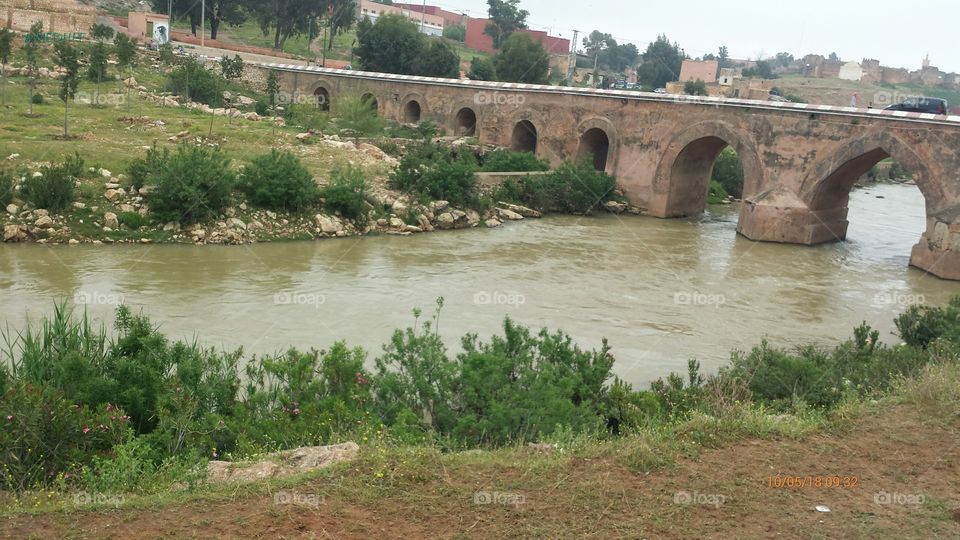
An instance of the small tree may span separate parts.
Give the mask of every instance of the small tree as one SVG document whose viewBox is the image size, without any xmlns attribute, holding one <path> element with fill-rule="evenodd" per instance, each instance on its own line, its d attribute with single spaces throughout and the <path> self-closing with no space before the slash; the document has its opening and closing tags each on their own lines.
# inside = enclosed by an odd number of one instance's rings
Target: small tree
<svg viewBox="0 0 960 540">
<path fill-rule="evenodd" d="M 510 82 L 536 84 L 547 84 L 549 74 L 549 55 L 540 43 L 532 40 L 529 35 L 516 33 L 510 36 L 503 44 L 499 53 L 495 56 L 493 61 L 496 74 L 501 81 Z"/>
<path fill-rule="evenodd" d="M 443 37 L 449 39 L 460 42 L 464 42 L 465 40 L 466 30 L 465 25 L 459 25 L 445 26 L 443 30 Z"/>
<path fill-rule="evenodd" d="M 280 89 L 278 77 L 275 71 L 271 69 L 266 81 L 266 90 L 268 94 L 269 103 L 271 107 L 275 107 Z"/>
<path fill-rule="evenodd" d="M 106 74 L 108 62 L 108 51 L 106 46 L 103 42 L 99 42 L 94 45 L 90 52 L 88 61 L 89 63 L 87 77 L 97 83 L 94 98 L 91 104 L 93 106 L 99 104 L 99 97 L 100 85 L 102 80 Z"/>
<path fill-rule="evenodd" d="M 115 32 L 113 28 L 107 25 L 96 23 L 90 29 L 90 36 L 99 41 L 108 41 L 113 39 Z"/>
<path fill-rule="evenodd" d="M 4 28 L 0 28 L 0 78 L 4 77 L 5 65 L 9 60 L 9 57 L 12 51 L 12 45 L 14 34 L 10 29 Z M 5 94 L 2 81 L 0 81 L 0 104 L 5 104 Z"/>
<path fill-rule="evenodd" d="M 36 76 L 39 65 L 39 45 L 37 40 L 32 37 L 24 40 L 24 44 L 22 48 L 23 53 L 28 70 L 30 79 L 29 86 L 30 84 L 30 103 L 29 114 L 33 116 L 33 99 L 36 81 Z M 30 28 L 28 36 L 35 36 L 40 35 L 43 31 L 43 23 L 37 20 Z"/>
<path fill-rule="evenodd" d="M 707 91 L 705 82 L 700 79 L 695 80 L 697 81 L 687 81 L 684 86 L 684 92 L 688 95 L 703 96 L 707 96 Z"/>
<path fill-rule="evenodd" d="M 232 59 L 225 56 L 222 58 L 220 63 L 223 77 L 226 79 L 237 79 L 243 76 L 244 63 L 243 60 L 238 54 Z"/>
<path fill-rule="evenodd" d="M 79 81 L 79 62 L 77 50 L 73 47 L 68 40 L 58 41 L 55 45 L 55 60 L 57 65 L 64 68 L 65 72 L 62 80 L 60 92 L 60 97 L 64 102 L 65 107 L 64 126 L 64 138 L 69 137 L 68 127 L 69 103 L 75 96 Z"/>
<path fill-rule="evenodd" d="M 471 62 L 471 67 L 467 77 L 472 80 L 491 81 L 496 81 L 496 75 L 494 65 L 490 59 L 479 57 L 474 57 Z"/>
<path fill-rule="evenodd" d="M 128 114 L 129 114 L 131 105 L 130 100 L 130 88 L 129 79 L 132 78 L 132 68 L 136 62 L 136 45 L 129 37 L 122 33 L 118 33 L 114 40 L 114 47 L 116 52 L 118 68 L 122 70 L 127 69 L 128 79 L 125 83 L 127 94 L 126 98 Z"/>
<path fill-rule="evenodd" d="M 418 75 L 432 77 L 459 78 L 459 58 L 450 47 L 445 42 L 437 40 L 432 42 L 426 47 L 421 56 L 417 70 Z"/>
</svg>

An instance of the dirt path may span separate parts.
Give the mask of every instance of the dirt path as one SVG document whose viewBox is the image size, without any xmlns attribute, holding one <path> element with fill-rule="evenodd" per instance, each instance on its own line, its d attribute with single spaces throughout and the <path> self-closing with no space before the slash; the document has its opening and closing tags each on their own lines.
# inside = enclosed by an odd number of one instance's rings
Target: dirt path
<svg viewBox="0 0 960 540">
<path fill-rule="evenodd" d="M 241 496 L 229 501 L 149 509 L 17 517 L 0 526 L 0 536 L 141 538 L 242 537 L 269 538 L 503 538 L 960 538 L 960 418 L 930 419 L 905 406 L 860 420 L 854 430 L 797 441 L 753 440 L 710 452 L 653 474 L 635 474 L 607 459 L 540 459 L 530 466 L 498 460 L 456 459 L 443 465 L 425 464 L 424 470 L 397 483 L 357 491 L 348 478 L 321 478 L 288 491 L 308 504 L 279 506 L 270 495 Z M 777 475 L 858 477 L 856 487 L 769 488 L 768 477 Z M 474 497 L 479 490 L 494 499 L 520 495 L 525 499 L 519 504 L 475 504 Z M 881 491 L 900 501 L 885 505 L 874 500 Z M 923 504 L 912 504 L 908 497 L 923 495 Z M 831 508 L 829 514 L 815 511 L 817 504 Z M 683 498 L 699 501 L 692 504 L 678 504 Z"/>
</svg>

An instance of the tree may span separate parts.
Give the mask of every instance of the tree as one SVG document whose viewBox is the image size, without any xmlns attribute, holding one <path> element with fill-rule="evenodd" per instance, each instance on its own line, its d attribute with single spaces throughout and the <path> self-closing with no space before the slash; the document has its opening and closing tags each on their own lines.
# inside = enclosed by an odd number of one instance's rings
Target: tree
<svg viewBox="0 0 960 540">
<path fill-rule="evenodd" d="M 615 46 L 617 44 L 610 34 L 602 33 L 596 30 L 595 30 L 583 39 L 583 43 L 586 55 L 592 58 L 595 56 L 612 42 Z"/>
<path fill-rule="evenodd" d="M 235 55 L 233 59 L 231 59 L 225 55 L 221 59 L 220 63 L 222 74 L 225 79 L 237 79 L 243 76 L 244 64 L 243 60 L 239 55 Z"/>
<path fill-rule="evenodd" d="M 443 37 L 449 39 L 460 42 L 464 42 L 465 40 L 466 30 L 465 26 L 461 24 L 462 25 L 457 25 L 445 26 L 443 30 Z"/>
<path fill-rule="evenodd" d="M 531 39 L 529 35 L 523 34 L 514 34 L 504 41 L 501 50 L 493 59 L 494 68 L 499 80 L 507 82 L 538 84 L 547 84 L 549 74 L 549 55 L 541 44 Z"/>
<path fill-rule="evenodd" d="M 79 60 L 77 51 L 68 40 L 62 40 L 55 43 L 55 61 L 57 65 L 65 70 L 62 78 L 59 96 L 64 102 L 65 109 L 64 124 L 64 138 L 69 137 L 68 127 L 69 103 L 75 96 L 79 81 Z"/>
<path fill-rule="evenodd" d="M 777 75 L 773 73 L 773 70 L 769 62 L 762 60 L 756 62 L 755 67 L 744 70 L 742 75 L 745 77 L 756 77 L 764 79 L 773 79 L 777 78 Z"/>
<path fill-rule="evenodd" d="M 246 0 L 245 6 L 256 18 L 263 34 L 267 36 L 272 29 L 274 36 L 274 50 L 282 50 L 286 40 L 293 35 L 298 35 L 308 32 L 313 21 L 327 12 L 330 6 L 327 0 L 274 0 L 270 2 L 264 2 L 260 0 Z"/>
<path fill-rule="evenodd" d="M 829 56 L 829 60 L 834 61 L 839 61 L 840 59 L 836 52 L 831 52 Z"/>
<path fill-rule="evenodd" d="M 349 30 L 353 25 L 356 19 L 356 5 L 354 0 L 325 0 L 331 3 L 327 12 L 327 17 L 329 32 L 329 38 L 327 48 L 329 50 L 333 48 L 335 36 Z"/>
<path fill-rule="evenodd" d="M 682 62 L 686 56 L 677 43 L 671 44 L 666 35 L 660 35 L 655 42 L 649 44 L 642 57 L 642 63 L 637 72 L 641 84 L 655 89 L 665 87 L 667 82 L 678 80 Z"/>
<path fill-rule="evenodd" d="M 33 116 L 33 99 L 37 73 L 39 66 L 39 44 L 37 40 L 33 39 L 25 39 L 22 50 L 30 78 L 29 87 L 30 85 L 30 93 L 29 97 L 30 103 L 29 114 Z M 35 36 L 43 33 L 43 25 L 41 21 L 36 21 L 30 28 L 29 35 Z"/>
<path fill-rule="evenodd" d="M 113 28 L 105 24 L 95 23 L 90 29 L 90 33 L 91 37 L 99 41 L 108 41 L 113 39 L 115 32 Z"/>
<path fill-rule="evenodd" d="M 707 96 L 707 91 L 706 86 L 704 81 L 700 79 L 695 80 L 697 81 L 687 81 L 684 86 L 684 90 L 685 94 L 689 95 L 700 96 Z"/>
<path fill-rule="evenodd" d="M 246 21 L 247 16 L 246 12 L 242 7 L 240 0 L 207 0 L 208 13 L 205 19 L 209 20 L 210 28 L 210 38 L 216 40 L 220 27 L 223 22 L 235 27 L 239 26 Z"/>
<path fill-rule="evenodd" d="M 90 51 L 88 60 L 89 64 L 88 68 L 87 77 L 97 82 L 96 90 L 91 105 L 95 105 L 99 104 L 99 94 L 100 84 L 107 71 L 108 55 L 108 51 L 104 43 L 98 41 Z"/>
<path fill-rule="evenodd" d="M 787 67 L 795 61 L 794 56 L 791 54 L 785 52 L 781 52 L 776 54 L 776 63 L 783 67 Z"/>
<path fill-rule="evenodd" d="M 519 0 L 488 0 L 488 14 L 490 21 L 484 29 L 484 33 L 493 39 L 494 48 L 500 49 L 507 39 L 517 30 L 527 28 L 526 19 L 529 14 L 527 10 L 519 9 Z"/>
<path fill-rule="evenodd" d="M 189 18 L 191 26 L 191 34 L 196 36 L 198 27 L 201 19 L 201 7 L 202 3 L 191 0 L 172 0 L 172 4 L 170 4 L 171 0 L 151 0 L 152 11 L 158 13 L 167 13 L 169 7 L 172 11 L 172 17 L 175 19 Z"/>
<path fill-rule="evenodd" d="M 116 52 L 118 69 L 128 71 L 128 80 L 125 84 L 127 91 L 126 96 L 128 115 L 131 107 L 130 98 L 130 85 L 129 80 L 132 76 L 131 71 L 136 62 L 136 43 L 129 38 L 126 34 L 121 33 L 117 33 L 114 39 L 114 47 Z"/>
<path fill-rule="evenodd" d="M 730 63 L 728 48 L 725 46 L 720 46 L 719 48 L 717 57 L 719 65 L 718 68 L 726 68 L 731 67 L 731 61 Z"/>
<path fill-rule="evenodd" d="M 432 40 L 420 56 L 420 60 L 416 69 L 418 75 L 433 77 L 437 77 L 458 78 L 460 73 L 459 66 L 459 58 L 447 43 L 439 40 Z"/>
<path fill-rule="evenodd" d="M 362 70 L 411 75 L 416 74 L 420 55 L 424 47 L 423 37 L 419 32 L 416 24 L 404 17 L 396 15 L 386 15 L 378 18 L 376 23 L 366 31 L 358 34 L 358 45 L 355 52 Z"/>
<path fill-rule="evenodd" d="M 3 77 L 5 69 L 5 64 L 8 63 L 10 55 L 12 51 L 12 45 L 14 34 L 10 29 L 4 28 L 0 28 L 0 78 Z M 5 104 L 5 97 L 4 84 L 2 80 L 0 80 L 0 104 Z"/>
<path fill-rule="evenodd" d="M 470 80 L 493 81 L 497 80 L 493 62 L 489 58 L 474 57 L 471 62 L 471 69 L 467 76 Z"/>
<path fill-rule="evenodd" d="M 278 77 L 276 71 L 271 70 L 266 81 L 266 88 L 270 105 L 275 108 L 280 89 Z"/>
</svg>

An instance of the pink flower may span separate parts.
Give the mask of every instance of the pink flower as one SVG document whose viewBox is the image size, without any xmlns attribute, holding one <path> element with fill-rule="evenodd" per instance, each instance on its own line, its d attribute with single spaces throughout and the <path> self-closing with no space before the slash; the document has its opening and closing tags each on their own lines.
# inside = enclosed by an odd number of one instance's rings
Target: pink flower
<svg viewBox="0 0 960 540">
<path fill-rule="evenodd" d="M 89 432 L 90 430 L 90 428 L 86 427 L 85 426 L 82 430 L 83 433 L 85 434 Z"/>
<path fill-rule="evenodd" d="M 6 418 L 7 421 L 11 421 L 13 418 L 13 416 L 12 415 L 8 415 Z"/>
<path fill-rule="evenodd" d="M 300 410 L 299 408 L 295 408 L 292 412 L 294 415 L 298 415 L 300 414 Z"/>
</svg>

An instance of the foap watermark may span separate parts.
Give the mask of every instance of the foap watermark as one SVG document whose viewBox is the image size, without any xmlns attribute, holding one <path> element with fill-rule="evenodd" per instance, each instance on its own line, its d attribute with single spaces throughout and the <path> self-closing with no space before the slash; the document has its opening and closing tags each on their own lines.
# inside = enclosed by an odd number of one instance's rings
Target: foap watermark
<svg viewBox="0 0 960 540">
<path fill-rule="evenodd" d="M 718 308 L 722 305 L 727 303 L 724 295 L 720 294 L 709 294 L 696 291 L 682 291 L 674 293 L 674 302 L 676 305 L 693 306 L 705 306 Z"/>
<path fill-rule="evenodd" d="M 124 296 L 117 294 L 109 294 L 92 291 L 79 291 L 74 296 L 74 303 L 80 305 L 101 305 L 118 306 L 124 304 Z"/>
<path fill-rule="evenodd" d="M 315 494 L 306 494 L 293 491 L 280 491 L 274 494 L 274 505 L 289 505 L 304 506 L 313 508 L 317 508 L 325 503 L 324 496 Z"/>
<path fill-rule="evenodd" d="M 925 503 L 926 497 L 922 494 L 906 494 L 894 492 L 879 491 L 879 492 L 874 493 L 874 503 L 884 505 L 921 505 Z"/>
<path fill-rule="evenodd" d="M 474 294 L 473 301 L 475 305 L 489 305 L 508 306 L 516 308 L 526 303 L 525 296 L 521 294 L 496 291 L 491 292 L 485 291 L 481 291 Z"/>
<path fill-rule="evenodd" d="M 712 105 L 716 108 L 719 108 L 720 104 L 720 99 L 714 97 L 698 95 L 676 94 L 672 96 L 675 103 L 692 103 L 697 104 Z"/>
<path fill-rule="evenodd" d="M 125 500 L 123 495 L 94 493 L 82 491 L 74 494 L 74 504 L 78 506 L 93 505 L 112 505 L 118 508 Z"/>
<path fill-rule="evenodd" d="M 706 494 L 695 492 L 679 491 L 674 494 L 673 499 L 675 504 L 686 505 L 709 505 L 718 508 L 725 503 L 726 496 L 719 494 Z"/>
<path fill-rule="evenodd" d="M 907 307 L 913 305 L 922 304 L 926 304 L 925 296 L 921 294 L 904 294 L 896 292 L 877 293 L 873 298 L 874 304 L 885 306 L 894 306 Z"/>
<path fill-rule="evenodd" d="M 507 505 L 518 506 L 525 503 L 525 496 L 521 494 L 510 492 L 495 492 L 479 491 L 474 494 L 473 499 L 474 504 L 481 505 Z"/>
<path fill-rule="evenodd" d="M 75 104 L 89 104 L 103 106 L 119 106 L 126 104 L 126 96 L 122 94 L 100 93 L 92 93 L 84 91 L 75 93 L 74 100 Z"/>
<path fill-rule="evenodd" d="M 49 32 L 41 33 L 29 33 L 24 35 L 24 41 L 28 43 L 33 42 L 66 41 L 83 41 L 84 32 L 71 32 L 67 33 Z"/>
<path fill-rule="evenodd" d="M 296 292 L 282 292 L 274 295 L 274 305 L 311 305 L 318 309 L 326 300 L 325 295 L 316 293 Z"/>
<path fill-rule="evenodd" d="M 322 94 L 306 94 L 297 92 L 293 93 L 285 92 L 276 92 L 274 95 L 274 102 L 277 106 L 298 105 L 309 105 L 317 107 L 328 104 L 328 97 Z"/>
<path fill-rule="evenodd" d="M 510 106 L 519 107 L 523 105 L 526 99 L 524 95 L 511 93 L 491 92 L 481 91 L 474 94 L 474 101 L 476 105 L 487 105 Z"/>
<path fill-rule="evenodd" d="M 874 94 L 871 104 L 874 108 L 883 108 L 887 106 L 903 102 L 914 95 L 893 91 L 879 91 Z"/>
</svg>

